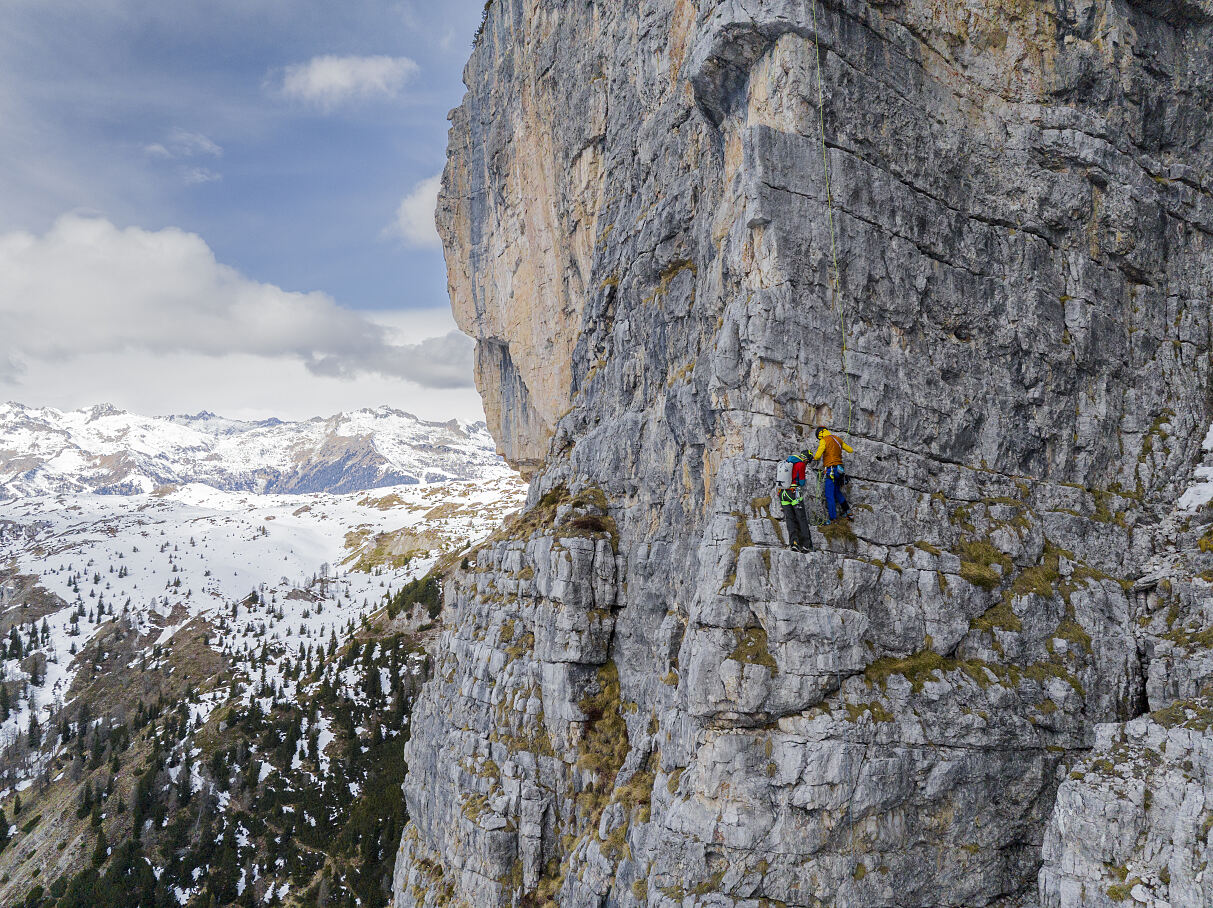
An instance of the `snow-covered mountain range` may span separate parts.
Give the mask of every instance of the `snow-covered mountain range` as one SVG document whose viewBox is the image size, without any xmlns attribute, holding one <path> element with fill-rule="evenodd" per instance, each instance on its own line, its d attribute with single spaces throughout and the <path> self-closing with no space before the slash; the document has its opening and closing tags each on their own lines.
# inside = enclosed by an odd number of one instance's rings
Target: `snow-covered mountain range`
<svg viewBox="0 0 1213 908">
<path fill-rule="evenodd" d="M 525 498 L 525 485 L 514 475 L 481 482 L 460 481 L 396 487 L 373 493 L 283 495 L 225 492 L 196 482 L 165 493 L 118 496 L 86 494 L 26 497 L 0 502 L 0 570 L 0 608 L 0 623 L 8 617 L 10 591 L 29 581 L 57 598 L 58 606 L 38 615 L 24 610 L 21 623 L 46 619 L 49 633 L 45 682 L 29 691 L 43 718 L 66 698 L 77 666 L 67 651 L 74 641 L 79 649 L 113 617 L 129 616 L 137 629 L 159 628 L 154 643 L 166 643 L 193 618 L 213 622 L 241 603 L 240 622 L 227 621 L 228 633 L 216 633 L 211 641 L 218 650 L 231 652 L 254 626 L 270 627 L 272 639 L 293 653 L 301 644 L 322 641 L 381 606 L 385 591 L 422 576 L 442 555 L 457 552 L 487 536 Z M 16 738 L 28 716 L 21 708 L 0 724 L 0 749 Z M 23 679 L 27 673 L 0 659 L 0 680 Z M 264 602 L 245 602 L 254 590 Z"/>
<path fill-rule="evenodd" d="M 202 483 L 220 490 L 294 494 L 320 492 L 342 493 L 382 487 L 459 479 L 486 480 L 508 475 L 484 423 L 428 422 L 387 406 L 290 423 L 275 419 L 251 422 L 227 419 L 205 412 L 192 416 L 144 417 L 104 405 L 69 412 L 10 403 L 0 405 L 0 499 L 59 493 L 141 494 L 163 486 Z"/>
<path fill-rule="evenodd" d="M 402 813 L 403 750 L 398 745 L 425 662 L 422 643 L 443 620 L 440 576 L 446 568 L 476 558 L 475 548 L 526 500 L 527 484 L 498 457 L 483 424 L 429 423 L 388 407 L 298 422 L 239 422 L 212 415 L 148 418 L 102 406 L 68 413 L 7 404 L 0 411 L 0 905 L 17 904 L 45 886 L 87 885 L 107 835 L 114 843 L 138 837 L 147 855 L 112 858 L 151 875 L 158 890 L 183 905 L 226 904 L 252 886 L 259 904 L 304 904 L 287 896 L 334 884 L 364 906 L 382 887 L 400 831 L 389 823 L 372 845 L 355 821 L 368 810 Z M 209 824 L 197 847 L 161 862 L 161 844 L 198 823 Z M 229 882 L 212 903 L 212 871 Z"/>
<path fill-rule="evenodd" d="M 33 716 L 45 723 L 71 700 L 81 653 L 116 620 L 152 647 L 169 644 L 183 627 L 205 627 L 208 644 L 234 667 L 253 673 L 247 641 L 253 635 L 275 646 L 258 660 L 273 676 L 275 659 L 352 631 L 366 616 L 382 608 L 386 593 L 422 576 L 443 557 L 455 557 L 484 538 L 525 501 L 526 484 L 496 453 L 483 423 L 431 423 L 387 407 L 298 422 L 236 422 L 207 413 L 186 417 L 143 417 L 104 406 L 70 412 L 10 404 L 0 406 L 0 639 L 12 630 L 39 642 L 0 651 L 0 685 L 9 688 L 9 708 L 0 708 L 0 762 Z"/>
</svg>

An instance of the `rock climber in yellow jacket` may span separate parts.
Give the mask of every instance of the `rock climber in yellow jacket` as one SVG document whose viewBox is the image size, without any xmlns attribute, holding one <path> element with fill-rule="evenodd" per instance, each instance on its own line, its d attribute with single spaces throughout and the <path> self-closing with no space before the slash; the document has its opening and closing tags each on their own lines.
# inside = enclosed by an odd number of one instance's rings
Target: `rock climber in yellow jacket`
<svg viewBox="0 0 1213 908">
<path fill-rule="evenodd" d="M 846 478 L 842 460 L 843 451 L 854 454 L 854 449 L 823 427 L 818 427 L 815 433 L 820 443 L 812 459 L 820 460 L 824 469 L 824 479 L 823 494 L 830 522 L 834 522 L 840 515 L 845 516 L 849 513 L 850 507 L 842 488 Z"/>
</svg>

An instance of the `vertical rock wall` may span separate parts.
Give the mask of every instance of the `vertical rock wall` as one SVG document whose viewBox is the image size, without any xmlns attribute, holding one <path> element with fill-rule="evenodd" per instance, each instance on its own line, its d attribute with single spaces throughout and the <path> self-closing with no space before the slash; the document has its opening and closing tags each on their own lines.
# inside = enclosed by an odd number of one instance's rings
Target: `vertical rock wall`
<svg viewBox="0 0 1213 908">
<path fill-rule="evenodd" d="M 501 450 L 534 477 L 530 506 L 447 582 L 447 627 L 407 745 L 409 826 L 396 868 L 396 905 L 989 905 L 1032 901 L 1059 785 L 1091 752 L 1098 724 L 1133 720 L 1172 687 L 1191 697 L 1213 674 L 1213 662 L 1186 659 L 1183 681 L 1170 681 L 1140 581 L 1177 542 L 1161 531 L 1198 458 L 1211 413 L 1209 298 L 1213 289 L 1213 9 L 1206 0 L 1090 3 L 903 2 L 494 0 L 465 74 L 469 94 L 454 115 L 439 215 L 457 320 L 478 342 L 478 379 Z M 855 518 L 804 555 L 787 550 L 770 496 L 776 460 L 806 444 L 819 421 L 849 433 Z M 1209 584 L 1189 577 L 1179 619 L 1197 627 Z M 1061 854 L 1051 831 L 1044 857 Z"/>
</svg>

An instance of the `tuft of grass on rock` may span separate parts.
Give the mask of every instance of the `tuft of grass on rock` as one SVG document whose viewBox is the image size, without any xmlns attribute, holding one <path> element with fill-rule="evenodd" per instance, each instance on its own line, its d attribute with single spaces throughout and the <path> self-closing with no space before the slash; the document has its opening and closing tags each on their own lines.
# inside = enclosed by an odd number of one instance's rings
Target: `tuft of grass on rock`
<svg viewBox="0 0 1213 908">
<path fill-rule="evenodd" d="M 765 630 L 760 626 L 734 630 L 738 642 L 727 658 L 746 664 L 760 665 L 766 667 L 773 676 L 778 674 L 778 666 L 768 647 L 768 637 Z"/>
</svg>

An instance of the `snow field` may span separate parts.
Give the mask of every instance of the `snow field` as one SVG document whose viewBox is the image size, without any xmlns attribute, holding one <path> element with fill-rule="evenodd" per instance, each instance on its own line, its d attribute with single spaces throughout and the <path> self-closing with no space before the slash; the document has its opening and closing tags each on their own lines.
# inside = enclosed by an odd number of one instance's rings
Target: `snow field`
<svg viewBox="0 0 1213 908">
<path fill-rule="evenodd" d="M 366 615 L 382 606 L 385 595 L 427 572 L 443 551 L 457 551 L 482 539 L 525 500 L 526 485 L 513 474 L 484 481 L 398 486 L 348 494 L 270 495 L 221 491 L 196 482 L 167 493 L 124 496 L 81 494 L 0 500 L 0 563 L 38 578 L 41 586 L 68 603 L 36 626 L 46 660 L 45 679 L 16 704 L 0 728 L 0 750 L 27 731 L 31 709 L 42 724 L 64 703 L 78 667 L 75 656 L 108 622 L 127 616 L 141 634 L 155 634 L 146 656 L 148 669 L 159 667 L 154 648 L 170 644 L 174 635 L 194 619 L 205 619 L 212 631 L 207 644 L 229 656 L 248 679 L 240 690 L 246 703 L 256 696 L 268 710 L 274 690 L 295 697 L 298 684 L 284 673 L 284 663 L 346 639 Z M 373 546 L 377 535 L 401 530 L 423 533 L 437 548 L 402 565 L 380 564 L 368 572 L 351 569 L 362 547 Z M 202 723 L 227 695 L 218 690 L 190 706 L 192 721 Z M 27 682 L 32 679 L 15 659 L 0 662 L 5 680 Z M 321 728 L 322 745 L 333 736 Z"/>
<path fill-rule="evenodd" d="M 1185 491 L 1179 502 L 1180 510 L 1193 511 L 1213 500 L 1213 465 L 1206 464 L 1196 468 L 1195 475 L 1196 482 Z M 1207 453 L 1213 453 L 1213 427 L 1212 425 L 1202 444 L 1203 450 Z"/>
</svg>

